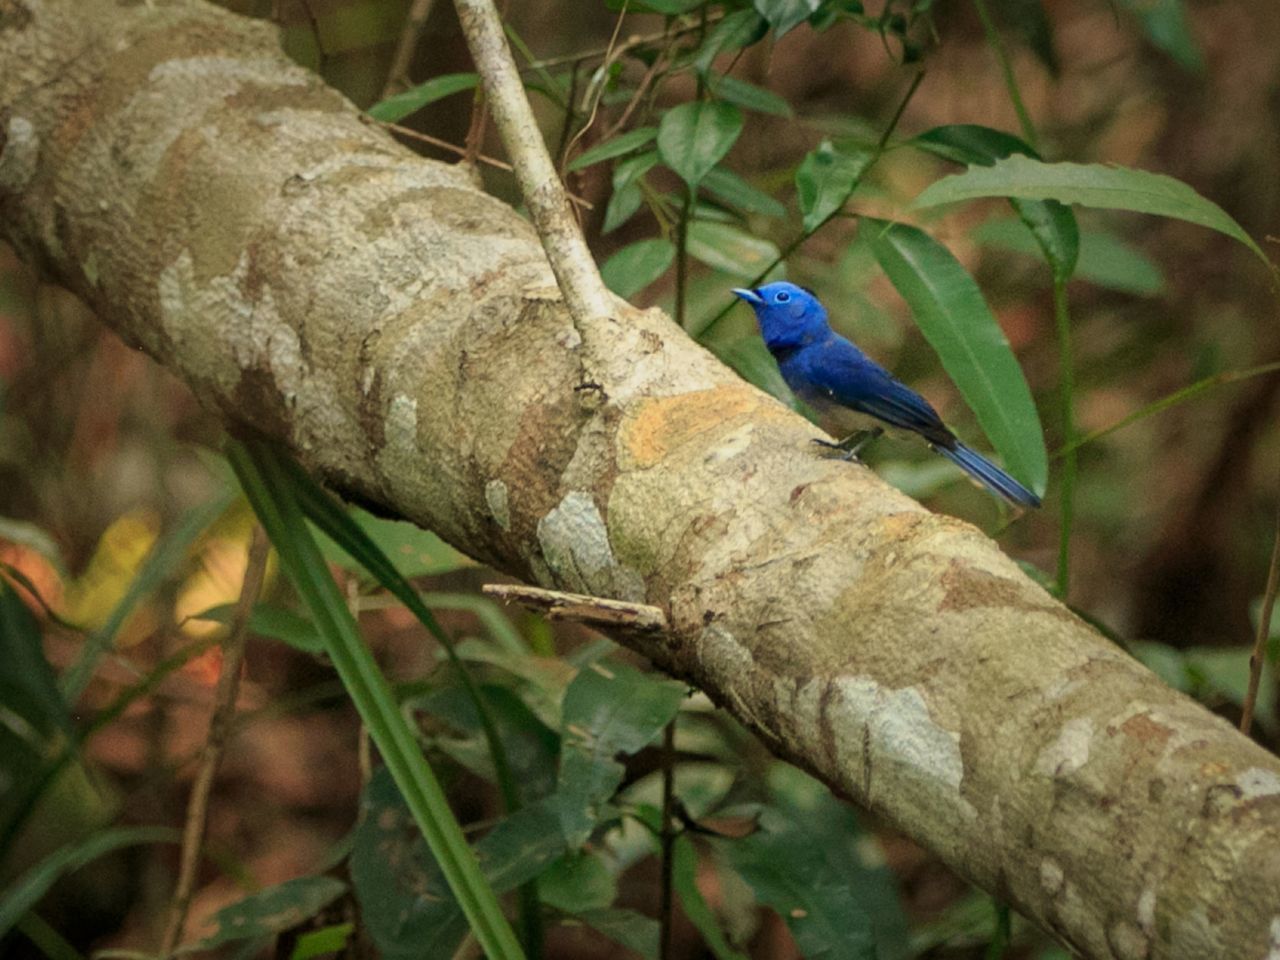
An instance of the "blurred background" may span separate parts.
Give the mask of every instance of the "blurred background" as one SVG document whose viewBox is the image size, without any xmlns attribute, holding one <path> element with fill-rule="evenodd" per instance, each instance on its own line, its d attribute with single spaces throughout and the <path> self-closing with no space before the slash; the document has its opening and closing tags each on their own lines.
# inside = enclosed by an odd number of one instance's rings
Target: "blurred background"
<svg viewBox="0 0 1280 960">
<path fill-rule="evenodd" d="M 171 375 L 112 335 L 78 302 L 0 246 L 0 558 L 26 578 L 21 594 L 55 673 L 75 664 L 87 634 L 109 630 L 112 645 L 69 716 L 92 735 L 30 810 L 9 809 L 0 887 L 64 844 L 116 822 L 180 825 L 220 674 L 219 621 L 196 616 L 235 602 L 244 575 L 252 518 L 218 452 L 224 430 Z M 1280 473 L 1280 385 L 1277 304 L 1270 274 L 1245 247 L 1216 232 L 1157 217 L 1079 209 L 1083 260 L 1068 289 L 1076 373 L 1075 412 L 1081 434 L 1136 421 L 1080 448 L 1068 602 L 1169 681 L 1237 722 L 1274 538 Z M 1280 5 L 1241 0 L 1139 2 L 988 0 L 1005 55 L 1045 159 L 1119 164 L 1172 175 L 1219 204 L 1275 258 L 1280 200 Z M 881 19 L 882 29 L 838 17 L 719 54 L 714 68 L 782 98 L 744 111 L 745 127 L 724 165 L 763 196 L 726 204 L 691 243 L 683 315 L 688 330 L 766 389 L 779 390 L 747 309 L 728 296 L 801 236 L 793 176 L 802 158 L 826 139 L 850 151 L 877 141 L 901 107 L 891 146 L 938 125 L 972 123 L 1017 133 L 1022 129 L 998 55 L 974 3 L 892 4 L 834 5 Z M 207 856 L 192 905 L 188 939 L 219 929 L 213 913 L 249 893 L 307 873 L 343 873 L 362 796 L 374 807 L 367 740 L 304 621 L 254 626 L 228 748 L 210 803 Z M 880 921 L 881 956 L 986 957 L 997 925 L 990 902 L 890 829 L 832 804 L 820 787 L 776 764 L 735 725 L 695 698 L 682 711 L 678 746 L 689 761 L 681 791 L 691 815 L 742 833 L 745 803 L 824 813 L 856 861 L 859 902 Z M 656 123 L 663 110 L 698 94 L 695 74 L 672 69 L 680 54 L 668 16 L 628 12 L 602 0 L 526 0 L 507 11 L 547 141 L 565 165 L 612 134 Z M 922 188 L 958 167 L 918 150 L 890 146 L 848 203 L 851 212 L 918 222 L 973 273 L 1021 363 L 1040 411 L 1051 456 L 1062 444 L 1051 275 L 1000 200 L 918 212 L 907 209 Z M 378 0 L 244 0 L 223 5 L 279 24 L 287 51 L 364 108 L 431 79 L 472 69 L 451 4 Z M 489 658 L 487 679 L 531 703 L 557 703 L 594 635 L 493 606 L 477 590 L 495 578 L 425 533 L 362 515 L 362 521 L 430 598 L 450 633 L 527 657 L 521 668 Z M 932 402 L 961 435 L 983 447 L 980 429 L 847 216 L 795 244 L 781 270 L 819 292 L 840 329 Z M 21 929 L 0 942 L 0 957 L 76 956 L 103 949 L 154 951 L 173 887 L 175 846 L 130 846 L 65 877 Z M 476 735 L 442 704 L 451 685 L 433 642 L 335 550 L 329 556 L 388 675 L 416 688 L 424 739 L 463 819 L 481 823 L 497 814 L 493 788 L 467 752 Z M 886 478 L 935 508 L 981 525 L 1030 570 L 1050 581 L 1059 552 L 1058 460 L 1052 460 L 1045 509 L 1008 526 L 993 502 L 911 444 L 884 440 L 866 458 Z M 637 201 L 613 201 L 620 163 L 603 162 L 566 173 L 600 262 L 642 240 L 665 237 L 676 179 L 660 170 L 647 173 Z M 711 841 L 698 857 L 696 883 L 734 948 L 751 957 L 799 956 L 785 917 Z M 658 870 L 643 837 L 621 827 L 598 842 L 606 877 L 560 870 L 563 898 L 654 916 Z M 465 85 L 397 121 L 410 148 L 452 164 L 462 151 L 502 158 L 497 134 L 474 123 L 472 89 Z M 222 947 L 224 954 L 294 956 L 303 931 L 353 925 L 330 952 L 351 956 L 393 955 L 394 933 L 370 931 L 352 894 L 343 892 L 270 936 Z M 645 956 L 645 942 L 585 921 L 551 926 L 548 957 Z M 637 303 L 676 311 L 676 269 L 656 269 L 639 281 L 616 265 L 612 279 Z M 620 798 L 640 809 L 658 802 L 653 749 L 629 758 Z M 1264 677 L 1253 735 L 1274 750 L 1280 730 L 1273 672 Z M 680 915 L 675 957 L 715 956 L 700 925 Z M 1015 922 L 1009 956 L 1063 956 L 1041 936 Z M 485 188 L 518 205 L 511 174 L 480 162 Z M 297 605 L 270 563 L 265 597 L 287 613 Z M 599 71 L 614 33 L 631 51 Z M 549 707 L 543 721 L 554 755 L 557 712 Z M 1183 402 L 1148 408 L 1200 383 Z M 405 29 L 410 12 L 427 13 L 416 32 Z M 459 149 L 423 143 L 414 130 Z M 726 11 L 712 3 L 710 29 Z"/>
</svg>

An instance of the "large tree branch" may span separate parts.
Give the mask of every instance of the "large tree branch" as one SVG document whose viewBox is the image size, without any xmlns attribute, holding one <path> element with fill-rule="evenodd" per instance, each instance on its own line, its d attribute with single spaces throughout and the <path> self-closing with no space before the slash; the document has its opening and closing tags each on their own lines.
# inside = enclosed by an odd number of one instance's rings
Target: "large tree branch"
<svg viewBox="0 0 1280 960">
<path fill-rule="evenodd" d="M 612 317 L 572 321 L 532 229 L 449 167 L 418 159 L 363 123 L 348 103 L 282 57 L 268 28 L 190 0 L 124 6 L 107 0 L 0 0 L 0 223 L 8 238 L 93 305 L 116 330 L 182 376 L 207 404 L 281 438 L 335 485 L 433 528 L 473 556 L 547 587 L 652 604 L 666 611 L 669 633 L 630 633 L 627 641 L 664 669 L 695 682 L 773 746 L 897 825 L 975 883 L 998 893 L 1084 955 L 1098 957 L 1280 957 L 1280 762 L 1160 682 L 1055 603 L 970 525 L 928 513 L 863 470 L 805 455 L 813 428 L 721 367 L 660 314 L 613 303 Z"/>
</svg>

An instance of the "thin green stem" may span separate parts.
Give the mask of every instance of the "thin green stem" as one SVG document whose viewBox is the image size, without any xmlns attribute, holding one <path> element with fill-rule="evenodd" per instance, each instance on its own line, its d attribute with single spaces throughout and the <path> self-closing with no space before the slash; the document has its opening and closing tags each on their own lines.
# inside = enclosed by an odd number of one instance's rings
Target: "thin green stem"
<svg viewBox="0 0 1280 960">
<path fill-rule="evenodd" d="M 1022 99 L 1014 74 L 1011 61 L 1002 38 L 991 16 L 984 0 L 972 0 L 982 24 L 987 41 L 996 56 L 1025 140 L 1029 145 L 1038 150 L 1036 132 L 1028 111 Z"/>
<path fill-rule="evenodd" d="M 687 248 L 689 224 L 693 205 L 694 187 L 686 185 L 685 194 L 677 224 L 676 245 L 676 285 L 675 298 L 676 322 L 682 329 L 686 329 L 686 309 L 688 270 L 688 259 Z"/>
<path fill-rule="evenodd" d="M 914 78 L 882 134 L 873 153 L 872 158 L 850 192 L 851 198 L 862 181 L 886 150 L 890 139 L 908 105 L 925 77 L 924 71 L 920 71 Z M 788 243 L 772 261 L 755 276 L 748 286 L 755 287 L 807 240 L 843 213 L 843 206 L 835 210 L 810 230 L 801 232 Z M 733 297 L 699 330 L 690 332 L 698 340 L 705 338 L 711 331 L 739 302 Z"/>
<path fill-rule="evenodd" d="M 1142 407 L 1112 424 L 1076 438 L 1073 442 L 1065 445 L 1051 455 L 1054 460 L 1061 459 L 1084 446 L 1122 429 L 1136 422 L 1180 404 L 1213 387 L 1242 381 L 1259 376 L 1280 372 L 1280 360 L 1241 370 L 1223 372 L 1206 377 Z"/>
<path fill-rule="evenodd" d="M 1065 278 L 1054 277 L 1054 310 L 1060 362 L 1060 396 L 1062 431 L 1065 452 L 1062 458 L 1061 481 L 1061 522 L 1055 593 L 1062 600 L 1067 596 L 1069 587 L 1069 560 L 1077 461 L 1074 416 L 1074 370 L 1071 343 L 1070 321 Z"/>
</svg>

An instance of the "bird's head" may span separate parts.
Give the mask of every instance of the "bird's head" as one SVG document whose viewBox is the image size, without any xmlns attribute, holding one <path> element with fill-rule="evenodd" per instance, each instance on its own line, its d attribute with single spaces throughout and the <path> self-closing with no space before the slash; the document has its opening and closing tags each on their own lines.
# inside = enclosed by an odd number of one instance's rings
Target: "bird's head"
<svg viewBox="0 0 1280 960">
<path fill-rule="evenodd" d="M 797 347 L 823 339 L 829 331 L 826 310 L 814 294 L 807 289 L 786 281 L 779 281 L 764 285 L 754 290 L 735 288 L 732 292 L 753 307 L 766 345 L 772 350 Z"/>
</svg>

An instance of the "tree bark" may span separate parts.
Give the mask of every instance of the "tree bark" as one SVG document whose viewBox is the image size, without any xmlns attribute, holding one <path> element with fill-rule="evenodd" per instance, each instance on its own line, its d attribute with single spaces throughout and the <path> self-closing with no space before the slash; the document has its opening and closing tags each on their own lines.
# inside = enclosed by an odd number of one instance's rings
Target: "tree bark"
<svg viewBox="0 0 1280 960">
<path fill-rule="evenodd" d="M 1084 956 L 1102 958 L 1280 958 L 1280 762 L 1125 656 L 1047 595 L 971 525 L 931 514 L 863 469 L 809 455 L 814 428 L 719 365 L 661 314 L 616 303 L 611 317 L 572 320 L 532 228 L 449 166 L 419 159 L 364 122 L 353 106 L 282 56 L 270 28 L 192 0 L 0 0 L 0 225 L 11 242 L 90 303 L 119 334 L 183 377 L 207 405 L 284 441 L 333 486 L 432 528 L 470 555 L 541 586 L 654 605 L 666 612 L 670 632 L 626 634 L 626 641 L 663 669 L 694 682 L 785 756 L 895 824 L 973 882 L 1005 899 Z"/>
</svg>

